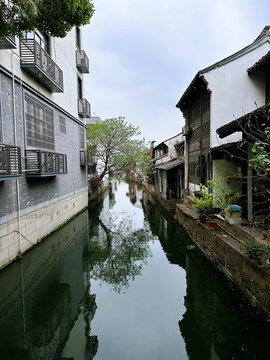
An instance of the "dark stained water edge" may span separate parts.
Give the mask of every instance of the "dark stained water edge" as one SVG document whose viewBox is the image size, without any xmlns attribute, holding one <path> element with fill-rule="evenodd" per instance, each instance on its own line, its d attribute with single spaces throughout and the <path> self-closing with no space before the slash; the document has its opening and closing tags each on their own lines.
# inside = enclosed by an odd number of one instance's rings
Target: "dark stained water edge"
<svg viewBox="0 0 270 360">
<path fill-rule="evenodd" d="M 82 213 L 30 251 L 19 261 L 15 262 L 0 272 L 0 360 L 96 359 L 108 360 L 153 359 L 189 359 L 193 360 L 228 359 L 269 359 L 270 341 L 270 325 L 242 297 L 221 274 L 217 272 L 192 244 L 180 226 L 141 189 L 135 186 L 113 181 L 112 186 L 103 199 L 91 204 L 89 210 Z"/>
</svg>

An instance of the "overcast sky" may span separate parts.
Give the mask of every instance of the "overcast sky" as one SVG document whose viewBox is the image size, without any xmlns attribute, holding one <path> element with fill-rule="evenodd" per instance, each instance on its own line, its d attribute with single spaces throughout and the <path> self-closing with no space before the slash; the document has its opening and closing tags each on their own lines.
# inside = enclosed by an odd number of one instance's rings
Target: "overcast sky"
<svg viewBox="0 0 270 360">
<path fill-rule="evenodd" d="M 85 96 L 91 103 L 92 112 L 103 119 L 112 117 L 125 116 L 127 121 L 139 127 L 146 140 L 157 140 L 156 144 L 180 132 L 184 123 L 181 113 L 175 106 L 180 97 L 195 75 L 197 71 L 239 50 L 254 41 L 265 25 L 270 25 L 270 0 L 94 0 L 96 10 L 90 24 L 84 27 L 84 47 L 90 59 L 90 74 L 85 76 Z"/>
</svg>

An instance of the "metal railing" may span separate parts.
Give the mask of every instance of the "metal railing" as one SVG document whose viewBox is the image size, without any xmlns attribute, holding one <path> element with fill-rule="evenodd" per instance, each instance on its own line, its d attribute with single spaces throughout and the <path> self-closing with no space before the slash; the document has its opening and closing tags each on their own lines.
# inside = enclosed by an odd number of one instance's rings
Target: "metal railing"
<svg viewBox="0 0 270 360">
<path fill-rule="evenodd" d="M 67 172 L 67 154 L 61 154 L 47 151 L 39 150 L 26 150 L 26 170 L 27 174 L 59 174 Z"/>
<path fill-rule="evenodd" d="M 28 72 L 52 92 L 63 92 L 63 72 L 56 64 L 45 50 L 33 39 L 20 39 L 20 48 L 21 66 L 24 70 Z"/>
<path fill-rule="evenodd" d="M 15 37 L 13 36 L 8 36 L 6 37 L 0 37 L 0 49 L 15 49 L 16 47 Z"/>
<path fill-rule="evenodd" d="M 78 69 L 81 73 L 89 73 L 89 59 L 84 50 L 76 50 L 76 65 Z"/>
<path fill-rule="evenodd" d="M 78 114 L 83 117 L 91 117 L 91 107 L 89 102 L 85 99 L 78 99 Z"/>
<path fill-rule="evenodd" d="M 12 145 L 0 144 L 0 177 L 11 176 L 18 176 L 22 174 L 21 159 L 21 151 L 20 147 Z"/>
<path fill-rule="evenodd" d="M 80 150 L 80 164 L 83 165 L 92 165 L 96 163 L 96 156 L 92 155 L 91 151 L 87 150 Z"/>
</svg>

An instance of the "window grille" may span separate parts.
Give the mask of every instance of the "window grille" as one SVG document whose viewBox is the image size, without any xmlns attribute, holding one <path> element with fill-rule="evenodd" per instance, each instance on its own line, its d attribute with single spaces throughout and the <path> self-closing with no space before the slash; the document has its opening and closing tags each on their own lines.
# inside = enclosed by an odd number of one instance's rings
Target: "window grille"
<svg viewBox="0 0 270 360">
<path fill-rule="evenodd" d="M 190 139 L 190 142 L 194 142 L 199 140 L 201 136 L 201 129 L 200 127 L 196 129 L 197 130 L 192 131 Z"/>
<path fill-rule="evenodd" d="M 210 135 L 210 123 L 209 121 L 203 125 L 202 128 L 202 137 L 205 137 Z"/>
<path fill-rule="evenodd" d="M 189 181 L 195 184 L 199 184 L 200 182 L 200 173 L 201 169 L 200 168 L 200 163 L 198 159 L 197 161 L 193 161 L 188 164 L 188 171 Z"/>
<path fill-rule="evenodd" d="M 210 110 L 210 96 L 208 92 L 205 92 L 205 93 L 198 97 L 199 98 L 195 101 L 194 102 L 190 109 L 189 123 L 192 124 L 198 120 L 200 121 L 202 116 L 203 115 Z"/>
<path fill-rule="evenodd" d="M 59 115 L 59 124 L 60 132 L 61 132 L 65 134 L 66 134 L 66 120 L 63 116 Z"/>
<path fill-rule="evenodd" d="M 84 134 L 84 129 L 80 127 L 80 147 L 81 149 L 85 149 Z"/>
<path fill-rule="evenodd" d="M 27 95 L 25 95 L 25 109 L 26 131 L 26 135 L 27 145 L 30 146 L 52 150 L 54 150 L 54 126 L 53 111 L 49 108 L 38 101 Z"/>
</svg>

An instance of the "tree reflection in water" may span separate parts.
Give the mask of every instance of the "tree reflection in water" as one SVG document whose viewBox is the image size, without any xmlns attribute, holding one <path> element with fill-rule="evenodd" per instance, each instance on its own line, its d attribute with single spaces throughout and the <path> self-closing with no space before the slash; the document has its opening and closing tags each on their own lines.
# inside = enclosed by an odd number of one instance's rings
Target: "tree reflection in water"
<svg viewBox="0 0 270 360">
<path fill-rule="evenodd" d="M 146 223 L 143 229 L 136 229 L 135 223 L 125 211 L 111 214 L 106 224 L 98 219 L 99 226 L 96 235 L 92 234 L 90 249 L 92 261 L 92 265 L 91 278 L 109 284 L 114 292 L 119 293 L 124 292 L 129 287 L 129 283 L 135 279 L 135 277 L 141 275 L 143 266 L 147 264 L 147 258 L 152 257 L 149 242 L 154 239 L 149 227 Z"/>
</svg>

